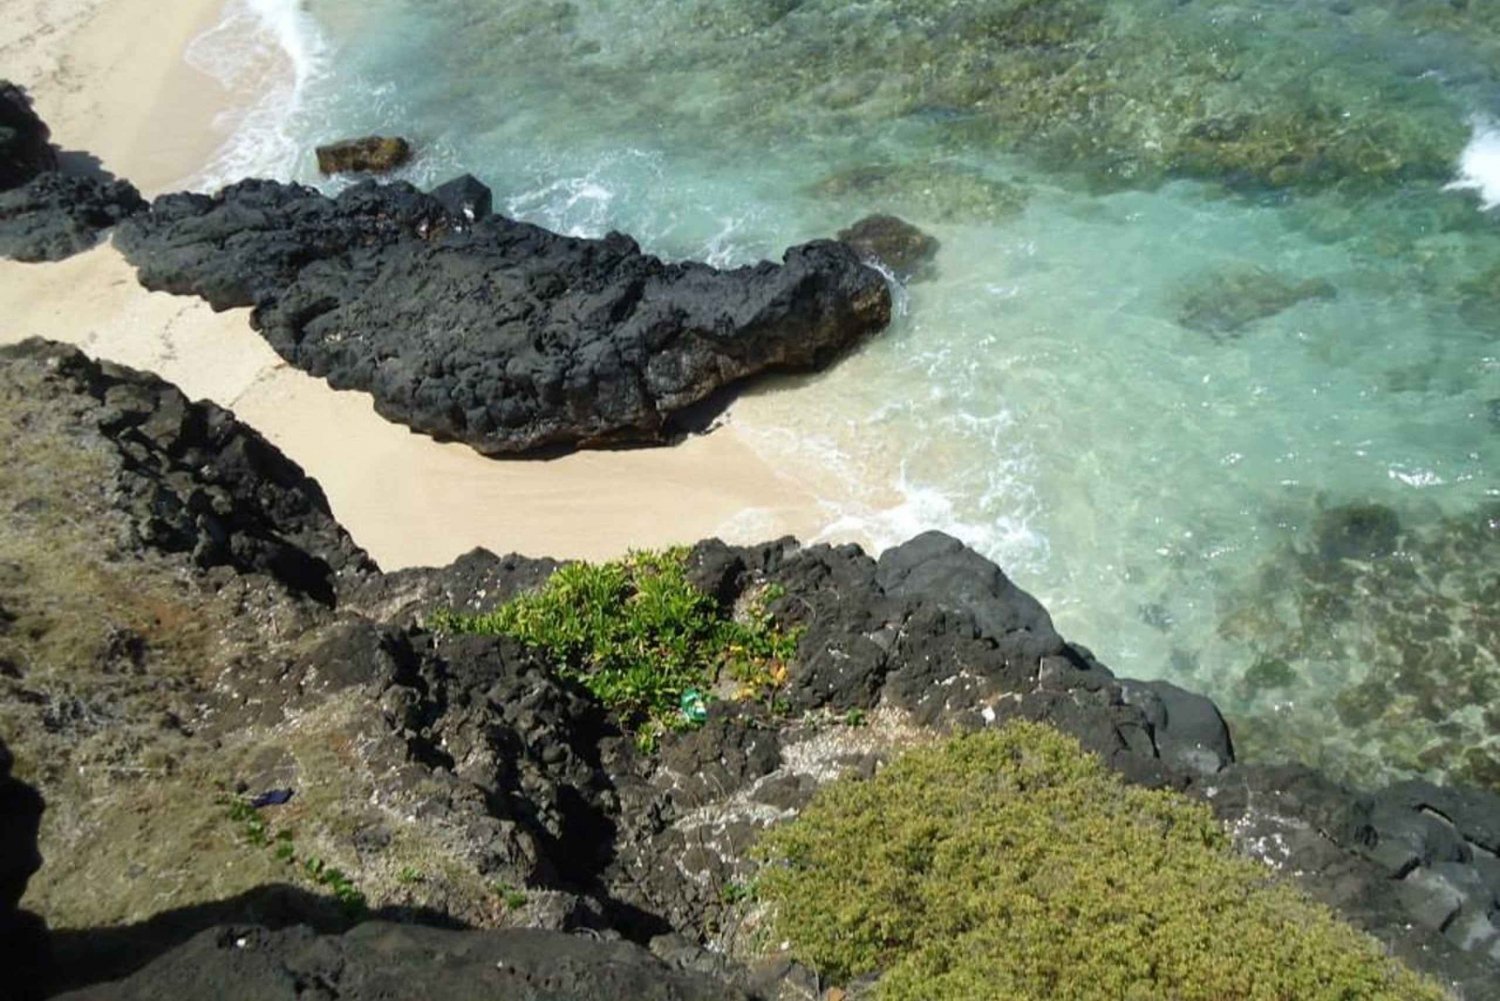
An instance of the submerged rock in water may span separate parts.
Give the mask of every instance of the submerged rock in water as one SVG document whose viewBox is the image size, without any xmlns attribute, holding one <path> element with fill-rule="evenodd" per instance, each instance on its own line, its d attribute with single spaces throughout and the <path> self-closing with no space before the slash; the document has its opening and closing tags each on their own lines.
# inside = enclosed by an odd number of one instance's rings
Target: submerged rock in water
<svg viewBox="0 0 1500 1001">
<path fill-rule="evenodd" d="M 1229 268 L 1203 276 L 1191 284 L 1183 296 L 1177 314 L 1177 320 L 1183 326 L 1213 334 L 1234 334 L 1253 322 L 1278 314 L 1303 301 L 1333 299 L 1337 294 L 1335 287 L 1325 279 L 1292 280 L 1261 267 Z"/>
<path fill-rule="evenodd" d="M 168 195 L 123 228 L 116 239 L 148 288 L 201 295 L 217 308 L 256 306 L 252 322 L 286 360 L 339 388 L 368 391 L 383 416 L 439 438 L 460 440 L 487 454 L 517 454 L 539 449 L 663 443 L 679 431 L 678 417 L 733 383 L 767 370 L 815 370 L 890 321 L 890 294 L 883 278 L 841 244 L 826 240 L 791 248 L 782 261 L 723 271 L 698 263 L 665 263 L 617 232 L 598 240 L 567 237 L 502 217 L 455 217 L 441 201 L 404 184 L 364 182 L 331 199 L 307 187 L 249 180 L 211 196 Z"/>
<path fill-rule="evenodd" d="M 317 147 L 316 154 L 319 171 L 326 175 L 361 172 L 372 173 L 387 173 L 405 164 L 410 159 L 412 151 L 408 141 L 399 137 L 371 136 L 345 140 Z"/>
<path fill-rule="evenodd" d="M 824 178 L 809 189 L 817 197 L 835 199 L 865 210 L 896 211 L 941 222 L 970 223 L 998 222 L 1015 217 L 1025 206 L 1027 199 L 1025 190 L 1009 183 L 988 177 L 976 170 L 942 164 L 870 164 L 844 170 Z"/>
<path fill-rule="evenodd" d="M 1318 515 L 1315 526 L 1315 535 L 1319 554 L 1326 559 L 1373 559 L 1389 555 L 1396 550 L 1401 530 L 1399 517 L 1393 509 L 1381 504 L 1349 504 L 1321 511 Z"/>
<path fill-rule="evenodd" d="M 40 174 L 19 187 L 0 193 L 0 256 L 28 262 L 53 261 L 64 259 L 96 245 L 104 231 L 148 206 L 135 187 L 126 181 L 73 176 L 52 171 Z"/>
<path fill-rule="evenodd" d="M 57 162 L 55 153 L 49 142 L 50 130 L 32 109 L 30 99 L 23 89 L 0 78 L 0 192 L 23 184 L 39 173 L 56 169 Z"/>
<path fill-rule="evenodd" d="M 940 246 L 939 241 L 912 225 L 894 216 L 886 215 L 873 215 L 864 218 L 838 233 L 838 239 L 852 248 L 865 260 L 886 267 L 901 281 L 925 277 Z"/>
</svg>

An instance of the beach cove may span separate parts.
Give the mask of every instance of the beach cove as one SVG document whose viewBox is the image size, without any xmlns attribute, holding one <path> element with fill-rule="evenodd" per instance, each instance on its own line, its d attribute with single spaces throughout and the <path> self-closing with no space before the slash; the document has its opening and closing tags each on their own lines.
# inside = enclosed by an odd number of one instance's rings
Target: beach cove
<svg viewBox="0 0 1500 1001">
<path fill-rule="evenodd" d="M 737 541 L 816 532 L 821 515 L 813 497 L 764 463 L 725 427 L 672 449 L 578 454 L 544 462 L 496 463 L 461 445 L 440 445 L 379 418 L 364 395 L 333 392 L 318 381 L 288 368 L 248 326 L 248 309 L 216 314 L 204 304 L 144 291 L 117 252 L 105 246 L 67 262 L 45 266 L 0 262 L 0 312 L 8 319 L 0 341 L 39 336 L 75 343 L 103 358 L 157 372 L 194 395 L 221 403 L 258 428 L 320 481 L 343 519 L 384 567 L 439 564 L 479 545 L 501 552 L 543 552 L 569 558 L 606 558 L 720 534 Z M 63 149 L 88 149 L 110 171 L 135 181 L 148 196 L 177 188 L 203 169 L 222 140 L 213 124 L 218 115 L 234 118 L 236 96 L 185 63 L 179 54 L 223 12 L 216 2 L 170 13 L 171 31 L 157 23 L 168 16 L 160 5 L 37 3 L 24 6 L 14 38 L 0 47 L 7 73 L 24 80 L 30 68 L 39 81 L 31 90 Z M 113 71 L 127 61 L 150 67 L 155 73 L 120 79 Z M 134 53 L 176 45 L 179 55 L 131 59 Z M 154 128 L 164 122 L 181 131 L 178 142 Z"/>
</svg>

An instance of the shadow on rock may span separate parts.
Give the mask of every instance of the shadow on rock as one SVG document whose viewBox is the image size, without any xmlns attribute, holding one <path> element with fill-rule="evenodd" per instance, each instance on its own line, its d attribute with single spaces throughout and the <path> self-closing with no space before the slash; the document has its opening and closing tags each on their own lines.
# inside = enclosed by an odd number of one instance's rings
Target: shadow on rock
<svg viewBox="0 0 1500 1001">
<path fill-rule="evenodd" d="M 305 929 L 305 934 L 343 934 L 368 917 L 389 922 L 415 923 L 452 930 L 464 927 L 446 915 L 428 909 L 389 907 L 367 914 L 353 914 L 335 899 L 287 885 L 274 884 L 257 888 L 236 897 L 163 912 L 139 923 L 114 927 L 55 931 L 50 938 L 56 973 L 51 987 L 58 991 L 69 991 L 128 977 L 210 929 L 228 925 L 254 925 L 265 935 L 287 927 Z M 176 995 L 186 997 L 223 996 L 218 992 L 234 978 L 221 969 L 216 975 L 225 979 L 210 990 L 215 981 L 206 974 L 198 993 Z M 88 997 L 100 996 L 90 990 Z"/>
<path fill-rule="evenodd" d="M 671 967 L 635 944 L 536 930 L 462 931 L 371 921 L 339 934 L 321 934 L 305 925 L 276 931 L 257 926 L 223 926 L 206 930 L 123 981 L 63 997 L 96 1001 L 155 1001 L 164 997 L 250 999 L 336 997 L 343 1001 L 410 996 L 445 1001 L 502 997 L 514 1001 L 710 1001 L 737 1001 L 749 996 L 711 978 Z"/>
</svg>

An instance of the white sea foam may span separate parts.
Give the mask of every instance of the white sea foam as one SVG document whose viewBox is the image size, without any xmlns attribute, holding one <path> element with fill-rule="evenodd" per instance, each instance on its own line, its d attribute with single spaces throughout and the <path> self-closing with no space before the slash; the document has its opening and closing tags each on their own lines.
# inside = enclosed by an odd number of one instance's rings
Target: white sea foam
<svg viewBox="0 0 1500 1001">
<path fill-rule="evenodd" d="M 1044 561 L 1047 548 L 1046 539 L 1033 529 L 1024 516 L 1002 516 L 989 521 L 966 517 L 951 492 L 934 485 L 911 482 L 904 467 L 893 486 L 900 501 L 894 505 L 883 507 L 845 506 L 813 541 L 837 541 L 856 539 L 874 554 L 900 544 L 925 531 L 936 529 L 953 536 L 1012 571 L 1019 567 L 1034 567 Z"/>
<path fill-rule="evenodd" d="M 1474 123 L 1471 140 L 1461 155 L 1459 165 L 1459 178 L 1446 186 L 1450 190 L 1472 190 L 1478 193 L 1484 209 L 1489 210 L 1500 206 L 1500 126 L 1489 120 L 1479 120 Z"/>
<path fill-rule="evenodd" d="M 304 110 L 308 89 L 327 70 L 329 43 L 320 28 L 299 0 L 231 0 L 221 21 L 193 40 L 184 55 L 189 64 L 217 79 L 227 89 L 236 94 L 253 95 L 248 106 L 231 111 L 228 123 L 233 133 L 195 180 L 195 188 L 211 189 L 249 175 L 290 180 L 305 152 L 292 124 Z"/>
</svg>

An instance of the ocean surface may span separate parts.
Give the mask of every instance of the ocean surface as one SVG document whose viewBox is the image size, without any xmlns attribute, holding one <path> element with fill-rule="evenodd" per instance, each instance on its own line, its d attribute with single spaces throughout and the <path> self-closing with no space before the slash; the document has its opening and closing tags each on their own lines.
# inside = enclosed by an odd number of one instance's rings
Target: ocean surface
<svg viewBox="0 0 1500 1001">
<path fill-rule="evenodd" d="M 192 63 L 261 96 L 200 181 L 205 189 L 250 174 L 316 182 L 311 147 L 330 138 L 376 131 L 413 138 L 421 155 L 400 175 L 425 187 L 467 170 L 493 187 L 499 211 L 575 235 L 624 230 L 655 254 L 737 266 L 834 232 L 873 211 L 895 212 L 942 241 L 932 273 L 901 291 L 894 326 L 828 374 L 762 388 L 735 405 L 733 422 L 768 460 L 812 484 L 826 507 L 826 537 L 881 547 L 934 527 L 965 538 L 1048 604 L 1061 630 L 1124 675 L 1166 678 L 1212 695 L 1232 718 L 1245 757 L 1303 760 L 1360 783 L 1416 774 L 1500 786 L 1500 24 L 1500 5 L 1476 0 L 874 0 L 582 0 L 518 3 L 495 0 L 232 0 L 224 23 L 193 43 Z"/>
</svg>

